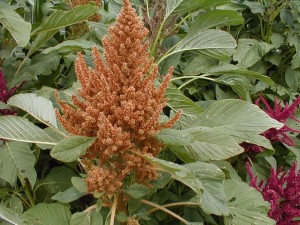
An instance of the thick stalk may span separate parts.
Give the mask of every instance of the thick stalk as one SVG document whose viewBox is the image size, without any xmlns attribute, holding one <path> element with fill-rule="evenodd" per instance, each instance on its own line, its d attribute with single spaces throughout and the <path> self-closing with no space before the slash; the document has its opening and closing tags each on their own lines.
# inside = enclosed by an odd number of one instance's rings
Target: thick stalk
<svg viewBox="0 0 300 225">
<path fill-rule="evenodd" d="M 26 195 L 30 203 L 30 207 L 33 207 L 35 204 L 31 189 L 30 188 L 28 184 L 28 181 L 23 179 L 19 174 L 18 177 L 20 181 Z"/>
</svg>

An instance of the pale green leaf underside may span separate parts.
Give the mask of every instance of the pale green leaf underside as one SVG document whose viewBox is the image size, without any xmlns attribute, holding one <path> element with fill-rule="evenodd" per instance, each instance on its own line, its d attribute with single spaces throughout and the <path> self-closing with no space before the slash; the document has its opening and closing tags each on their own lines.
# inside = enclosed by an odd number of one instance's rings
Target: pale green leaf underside
<svg viewBox="0 0 300 225">
<path fill-rule="evenodd" d="M 19 108 L 22 109 L 43 123 L 54 127 L 57 128 L 57 122 L 55 112 L 55 110 L 51 101 L 45 98 L 35 95 L 37 94 L 29 93 L 24 93 L 26 94 L 21 94 L 15 95 L 9 99 L 8 104 Z"/>
<path fill-rule="evenodd" d="M 20 214 L 16 212 L 12 209 L 7 208 L 4 206 L 0 205 L 0 218 L 4 220 L 5 221 L 9 222 L 10 224 L 17 225 L 25 225 L 24 220 L 22 219 Z"/>
<path fill-rule="evenodd" d="M 21 117 L 13 116 L 3 116 L 1 117 L 0 118 L 0 138 L 8 140 L 13 140 L 22 142 L 37 143 L 43 144 L 56 145 L 57 143 L 40 128 L 36 126 L 25 118 Z"/>
</svg>

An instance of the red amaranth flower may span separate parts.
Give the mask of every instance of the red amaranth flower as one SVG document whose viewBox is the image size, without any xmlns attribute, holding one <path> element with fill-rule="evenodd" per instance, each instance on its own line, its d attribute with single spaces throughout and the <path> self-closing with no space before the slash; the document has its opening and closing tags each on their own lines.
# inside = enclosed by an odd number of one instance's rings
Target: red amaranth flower
<svg viewBox="0 0 300 225">
<path fill-rule="evenodd" d="M 16 92 L 18 87 L 16 86 L 15 86 L 10 89 L 7 88 L 6 80 L 5 80 L 3 72 L 0 69 L 0 101 L 6 103 L 7 103 L 8 99 Z M 15 114 L 15 111 L 10 109 L 2 109 L 1 111 L 0 109 L 0 114 L 3 115 L 10 115 Z"/>
<path fill-rule="evenodd" d="M 262 95 L 255 102 L 258 107 L 261 101 L 265 107 L 264 111 L 272 118 L 282 123 L 284 123 L 290 118 L 295 121 L 300 122 L 294 115 L 294 114 L 297 109 L 297 107 L 300 103 L 300 96 L 289 106 L 287 102 L 283 108 L 281 105 L 281 101 L 278 101 L 277 97 L 275 97 L 274 105 L 273 109 Z M 292 128 L 285 124 L 281 129 L 272 128 L 268 130 L 261 134 L 263 136 L 269 140 L 272 143 L 279 141 L 286 144 L 290 146 L 295 146 L 294 141 L 286 134 L 290 132 L 300 133 L 300 131 Z M 244 147 L 245 151 L 251 153 L 258 153 L 263 151 L 263 147 L 258 146 L 253 144 L 243 143 L 240 146 Z"/>
<path fill-rule="evenodd" d="M 277 225 L 299 225 L 300 223 L 299 216 L 300 218 L 300 171 L 296 171 L 297 164 L 295 162 L 289 170 L 282 173 L 282 167 L 277 171 L 272 167 L 270 176 L 266 182 L 262 180 L 258 184 L 258 177 L 254 176 L 249 163 L 247 161 L 246 166 L 250 179 L 250 185 L 262 193 L 264 200 L 268 201 L 271 205 L 271 207 L 268 214 L 270 218 L 275 220 Z"/>
</svg>

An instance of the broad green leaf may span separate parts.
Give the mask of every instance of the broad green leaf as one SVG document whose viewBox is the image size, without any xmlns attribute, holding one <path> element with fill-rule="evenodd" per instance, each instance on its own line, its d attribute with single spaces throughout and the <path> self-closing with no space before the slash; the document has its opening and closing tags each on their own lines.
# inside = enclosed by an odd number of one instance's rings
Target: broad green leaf
<svg viewBox="0 0 300 225">
<path fill-rule="evenodd" d="M 192 33 L 196 33 L 200 31 L 200 30 L 212 28 L 218 26 L 224 26 L 237 25 L 241 24 L 245 21 L 244 20 L 241 14 L 235 11 L 231 10 L 214 10 L 203 13 L 198 16 L 197 16 L 195 20 L 191 26 L 190 31 Z"/>
<path fill-rule="evenodd" d="M 34 167 L 35 163 L 35 157 L 32 152 L 27 143 L 15 142 L 6 142 L 5 146 L 0 148 L 0 177 L 9 183 L 13 186 L 17 185 L 16 184 L 17 178 L 19 175 L 21 179 L 27 178 L 33 188 L 36 181 L 37 175 L 36 171 Z"/>
<path fill-rule="evenodd" d="M 53 13 L 36 29 L 32 32 L 32 35 L 36 35 L 43 32 L 58 30 L 67 26 L 69 26 L 88 19 L 88 18 L 96 13 L 97 13 L 98 9 L 96 6 L 88 5 L 90 4 L 86 4 L 84 5 L 80 5 L 69 11 L 59 11 L 59 10 Z"/>
<path fill-rule="evenodd" d="M 173 178 L 181 182 L 189 187 L 196 193 L 199 200 L 199 205 L 206 213 L 218 215 L 229 215 L 229 210 L 226 205 L 226 199 L 224 189 L 224 175 L 222 171 L 215 165 L 203 162 L 199 162 L 182 165 L 177 164 L 159 159 L 150 157 L 146 157 L 150 162 L 157 166 L 162 170 L 171 174 Z"/>
<path fill-rule="evenodd" d="M 184 1 L 182 0 L 167 0 L 166 5 L 166 7 L 164 17 L 165 20 L 172 14 L 177 7 L 179 7 L 179 5 Z"/>
<path fill-rule="evenodd" d="M 4 102 L 0 102 L 0 109 L 10 109 L 10 107 L 6 104 Z"/>
<path fill-rule="evenodd" d="M 39 221 L 41 223 L 45 225 L 69 225 L 70 223 L 71 215 L 70 211 L 68 207 L 58 203 L 47 204 L 45 203 L 41 203 L 26 211 L 24 214 L 32 217 Z"/>
<path fill-rule="evenodd" d="M 80 156 L 84 155 L 88 147 L 90 147 L 93 143 L 95 139 L 95 138 L 90 137 L 78 136 L 71 136 L 66 138 L 60 142 L 51 150 L 50 155 L 54 158 L 63 162 L 71 162 L 77 160 Z"/>
<path fill-rule="evenodd" d="M 275 225 L 276 223 L 275 221 L 268 217 L 269 206 L 270 207 L 269 203 L 264 200 L 260 192 L 246 184 L 247 183 L 240 182 L 236 180 L 225 180 L 225 191 L 227 198 L 228 202 L 227 204 L 230 210 L 230 215 L 224 218 L 225 225 L 254 225 L 252 224 L 261 225 Z"/>
<path fill-rule="evenodd" d="M 230 135 L 239 143 L 243 142 L 247 142 L 253 136 L 258 135 L 271 128 L 275 128 L 277 129 L 281 128 L 283 124 L 274 119 L 273 119 L 255 105 L 240 100 L 232 99 L 218 101 L 205 110 L 199 117 L 199 119 L 194 124 L 194 126 L 204 126 L 213 128 L 217 128 L 226 134 Z"/>
<path fill-rule="evenodd" d="M 39 54 L 33 57 L 31 61 L 31 65 L 24 68 L 21 72 L 26 73 L 28 73 L 33 76 L 37 76 L 41 75 L 43 76 L 52 74 L 58 67 L 60 62 L 61 56 L 54 52 L 55 53 L 47 54 Z"/>
<path fill-rule="evenodd" d="M 9 31 L 16 41 L 19 47 L 25 47 L 28 43 L 30 39 L 31 25 L 31 23 L 25 21 L 19 14 L 15 12 L 13 7 L 1 1 L 0 6 L 0 23 Z"/>
<path fill-rule="evenodd" d="M 292 64 L 291 68 L 294 69 L 298 69 L 300 66 L 300 48 L 297 53 L 296 51 L 296 53 L 293 57 L 293 59 L 291 63 L 292 63 Z"/>
<path fill-rule="evenodd" d="M 226 64 L 219 66 L 215 66 L 215 67 L 208 70 L 207 73 L 214 75 L 233 75 L 245 77 L 249 78 L 254 79 L 260 80 L 271 86 L 274 85 L 274 81 L 269 77 L 257 72 L 249 70 L 245 68 L 230 64 Z"/>
<path fill-rule="evenodd" d="M 47 54 L 54 51 L 66 50 L 71 51 L 80 51 L 84 49 L 90 49 L 97 44 L 94 44 L 96 43 L 90 41 L 78 39 L 79 40 L 67 40 L 53 47 L 50 47 L 46 49 L 41 53 L 46 54 Z"/>
<path fill-rule="evenodd" d="M 66 12 L 62 11 L 57 11 L 50 15 L 38 28 L 33 31 L 31 35 L 37 35 L 34 40 L 31 46 L 27 55 L 28 56 L 32 55 L 38 49 L 58 31 L 63 28 L 74 24 L 82 22 L 86 20 L 91 16 L 95 14 L 98 10 L 98 8 L 94 6 L 87 4 L 86 5 L 82 5 L 78 6 L 74 9 Z"/>
<path fill-rule="evenodd" d="M 192 135 L 193 139 L 189 143 L 182 147 L 178 146 L 171 147 L 171 150 L 180 158 L 184 161 L 187 162 L 203 161 L 218 160 L 227 159 L 234 156 L 244 152 L 244 149 L 230 136 L 217 129 L 205 127 L 193 127 L 183 130 L 183 131 Z"/>
<path fill-rule="evenodd" d="M 40 128 L 36 126 L 25 118 L 16 116 L 1 116 L 0 119 L 0 138 L 6 139 L 9 140 L 13 140 L 23 142 L 46 144 L 51 145 L 55 145 L 57 144 L 55 140 L 54 140 L 48 135 Z"/>
<path fill-rule="evenodd" d="M 57 123 L 55 112 L 55 110 L 51 101 L 47 99 L 37 95 L 33 93 L 27 93 L 23 94 L 19 94 L 15 95 L 9 99 L 8 103 L 9 105 L 17 107 L 27 112 L 35 118 L 46 125 L 58 128 Z"/>
<path fill-rule="evenodd" d="M 181 146 L 190 144 L 192 142 L 193 136 L 185 130 L 166 129 L 162 129 L 157 135 L 155 135 L 157 139 L 164 143 L 168 145 L 174 145 Z"/>
<path fill-rule="evenodd" d="M 215 68 L 217 67 L 218 69 L 219 60 L 216 60 L 209 57 L 207 57 L 203 55 L 199 55 L 199 56 L 193 58 L 193 59 L 189 65 L 182 71 L 184 76 L 191 75 L 198 75 L 203 73 L 207 73 L 210 69 Z"/>
<path fill-rule="evenodd" d="M 233 37 L 227 32 L 220 30 L 208 29 L 210 30 L 200 30 L 199 32 L 187 35 L 184 39 L 179 42 L 173 52 L 168 55 L 163 58 L 165 58 L 173 54 L 180 52 L 194 50 L 201 50 L 202 53 L 218 57 L 218 56 L 223 57 L 224 55 L 230 57 L 233 53 L 233 51 L 237 46 L 235 41 Z"/>
<path fill-rule="evenodd" d="M 265 42 L 260 42 L 254 39 L 239 39 L 237 48 L 233 56 L 234 61 L 238 61 L 238 65 L 239 65 L 246 68 L 250 67 L 260 60 L 263 56 L 273 48 L 273 46 Z"/>
<path fill-rule="evenodd" d="M 87 193 L 87 185 L 84 178 L 78 177 L 73 177 L 72 176 L 71 181 L 73 185 L 79 192 L 83 192 Z"/>
<path fill-rule="evenodd" d="M 171 86 L 173 87 L 168 87 L 166 92 L 166 96 L 169 100 L 167 103 L 170 108 L 176 112 L 177 112 L 182 109 L 182 114 L 179 119 L 180 126 L 183 128 L 190 126 L 199 116 L 203 111 L 202 108 L 190 99 L 183 95 L 181 91 L 176 88 L 177 87 Z"/>
<path fill-rule="evenodd" d="M 87 194 L 88 193 L 83 192 L 79 192 L 75 187 L 70 187 L 70 188 L 63 192 L 59 192 L 50 198 L 53 200 L 60 201 L 58 202 L 65 203 L 69 203 L 78 199 L 83 196 Z"/>
<path fill-rule="evenodd" d="M 2 205 L 0 205 L 0 219 L 4 219 L 2 220 L 9 222 L 9 224 L 18 225 L 25 225 L 24 221 L 21 214 L 15 212 L 15 210 L 8 208 Z"/>
<path fill-rule="evenodd" d="M 263 15 L 265 11 L 265 7 L 264 6 L 261 2 L 257 1 L 249 1 L 247 0 L 243 2 L 243 4 L 249 7 L 252 13 L 257 14 Z"/>
</svg>

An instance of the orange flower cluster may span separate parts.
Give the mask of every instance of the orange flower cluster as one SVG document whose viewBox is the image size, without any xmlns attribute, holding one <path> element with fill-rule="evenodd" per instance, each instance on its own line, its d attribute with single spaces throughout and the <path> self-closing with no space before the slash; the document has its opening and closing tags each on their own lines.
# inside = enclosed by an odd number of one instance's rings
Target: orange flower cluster
<svg viewBox="0 0 300 225">
<path fill-rule="evenodd" d="M 162 129 L 170 127 L 178 120 L 180 112 L 165 124 L 159 124 L 159 117 L 167 100 L 164 95 L 173 72 L 171 68 L 159 87 L 155 86 L 154 81 L 158 74 L 158 66 L 154 64 L 153 59 L 149 59 L 149 44 L 146 38 L 148 32 L 128 0 L 124 0 L 123 7 L 115 25 L 109 28 L 109 35 L 102 40 L 105 52 L 103 60 L 95 46 L 92 50 L 95 68 L 88 68 L 80 52 L 75 63 L 75 71 L 81 87 L 78 91 L 79 97 L 73 96 L 73 103 L 78 107 L 75 109 L 62 101 L 60 104 L 63 115 L 57 114 L 59 120 L 66 130 L 74 135 L 96 137 L 96 140 L 84 156 L 82 161 L 86 167 L 87 176 L 86 180 L 89 192 L 104 192 L 107 200 L 120 191 L 124 180 L 129 174 L 133 174 L 136 181 L 143 183 L 157 178 L 157 173 L 153 166 L 140 155 L 156 156 L 164 146 L 153 136 Z"/>
</svg>

